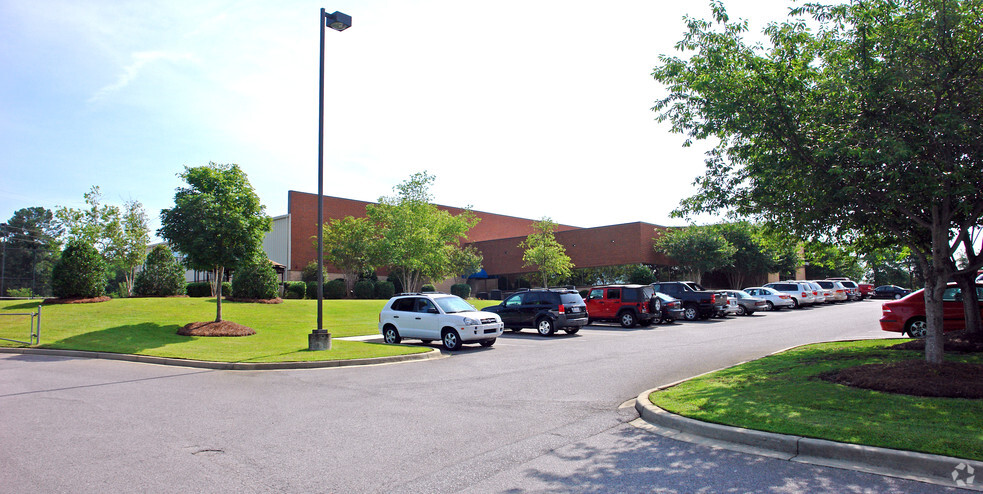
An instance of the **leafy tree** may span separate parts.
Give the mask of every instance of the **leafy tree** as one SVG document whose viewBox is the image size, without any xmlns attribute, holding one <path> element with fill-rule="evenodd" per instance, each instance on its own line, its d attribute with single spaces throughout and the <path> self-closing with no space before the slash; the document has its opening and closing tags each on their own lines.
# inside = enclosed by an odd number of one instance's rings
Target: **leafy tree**
<svg viewBox="0 0 983 494">
<path fill-rule="evenodd" d="M 822 279 L 832 276 L 844 276 L 854 280 L 862 279 L 863 269 L 856 254 L 850 249 L 827 243 L 813 241 L 805 243 L 804 250 L 804 259 L 808 264 L 806 270 L 808 279 Z"/>
<path fill-rule="evenodd" d="M 210 163 L 206 166 L 185 167 L 185 171 L 179 175 L 189 186 L 177 189 L 175 196 L 175 207 L 161 211 L 161 227 L 157 233 L 185 256 L 185 263 L 190 268 L 202 271 L 214 270 L 216 274 L 216 322 L 222 321 L 222 281 L 226 267 L 235 266 L 260 250 L 264 234 L 270 230 L 272 224 L 244 172 L 236 164 L 224 165 Z"/>
<path fill-rule="evenodd" d="M 278 297 L 279 289 L 276 272 L 271 262 L 261 250 L 257 250 L 250 258 L 240 262 L 236 267 L 231 284 L 233 297 L 243 299 L 274 299 Z"/>
<path fill-rule="evenodd" d="M 630 268 L 627 281 L 632 284 L 650 284 L 658 281 L 654 275 L 652 269 L 645 265 L 635 265 Z"/>
<path fill-rule="evenodd" d="M 343 271 L 346 285 L 346 293 L 352 293 L 354 286 L 360 274 L 373 268 L 377 250 L 376 246 L 377 242 L 376 227 L 368 218 L 355 218 L 351 216 L 347 216 L 341 219 L 334 219 L 323 225 L 323 240 L 325 260 Z M 314 274 L 316 282 L 316 260 L 314 266 L 315 270 Z M 316 249 L 316 237 L 314 240 Z"/>
<path fill-rule="evenodd" d="M 703 273 L 733 265 L 733 256 L 737 249 L 712 227 L 704 226 L 691 226 L 685 228 L 669 229 L 655 241 L 655 249 L 665 254 L 676 261 L 682 267 L 688 269 L 694 278 L 695 282 L 700 283 Z"/>
<path fill-rule="evenodd" d="M 108 236 L 104 234 L 108 228 L 114 228 L 113 224 L 118 222 L 119 212 L 117 207 L 101 204 L 102 195 L 98 186 L 92 186 L 89 192 L 84 194 L 84 199 L 88 209 L 79 209 L 64 207 L 57 208 L 55 214 L 60 223 L 67 241 L 78 240 L 85 242 L 94 247 L 102 254 L 107 250 Z"/>
<path fill-rule="evenodd" d="M 745 221 L 725 223 L 711 226 L 711 230 L 715 231 L 733 247 L 734 251 L 731 257 L 732 261 L 730 265 L 717 268 L 726 275 L 731 288 L 738 289 L 744 286 L 744 281 L 748 275 L 762 275 L 773 271 L 776 267 L 777 253 L 772 251 L 759 232 L 760 228 Z"/>
<path fill-rule="evenodd" d="M 186 289 L 185 270 L 167 245 L 160 244 L 155 246 L 146 257 L 142 270 L 136 274 L 134 284 L 134 293 L 138 296 L 170 296 L 184 294 Z"/>
<path fill-rule="evenodd" d="M 407 180 L 394 188 L 396 195 L 380 198 L 379 203 L 367 206 L 367 216 L 377 227 L 378 240 L 377 249 L 379 266 L 389 266 L 391 274 L 396 275 L 405 291 L 419 291 L 425 279 L 440 281 L 454 274 L 458 274 L 462 262 L 474 257 L 461 254 L 461 244 L 468 232 L 480 220 L 469 210 L 456 216 L 431 204 L 429 189 L 435 179 L 432 175 L 423 172 L 414 174 Z"/>
<path fill-rule="evenodd" d="M 4 247 L 3 257 L 4 271 L 3 285 L 5 290 L 10 289 L 27 288 L 32 295 L 50 292 L 51 271 L 58 258 L 61 249 L 58 239 L 62 234 L 62 229 L 51 211 L 42 207 L 31 207 L 17 210 L 7 222 L 0 227 L 0 234 Z"/>
<path fill-rule="evenodd" d="M 864 236 L 886 236 L 909 247 L 925 277 L 927 320 L 926 361 L 943 362 L 941 297 L 953 267 L 948 254 L 958 245 L 963 228 L 981 223 L 983 192 L 978 184 L 983 171 L 983 72 L 983 18 L 981 0 L 870 0 L 832 6 L 809 4 L 791 11 L 794 17 L 812 16 L 812 26 L 798 19 L 767 26 L 768 45 L 744 41 L 747 22 L 730 20 L 720 2 L 712 2 L 713 21 L 686 18 L 688 30 L 676 48 L 693 53 L 686 58 L 662 56 L 653 76 L 668 87 L 669 95 L 655 104 L 660 120 L 672 122 L 673 130 L 686 133 L 692 139 L 714 138 L 718 144 L 708 157 L 706 174 L 697 180 L 698 194 L 684 201 L 680 213 L 706 212 L 727 209 L 742 217 L 781 218 L 779 226 L 808 239 L 852 239 Z"/>
<path fill-rule="evenodd" d="M 539 273 L 543 287 L 549 287 L 549 280 L 569 276 L 574 266 L 564 247 L 555 238 L 556 223 L 549 218 L 543 218 L 542 220 L 531 225 L 535 231 L 527 236 L 517 247 L 524 249 L 523 256 L 524 267 L 535 267 Z"/>
<path fill-rule="evenodd" d="M 60 298 L 92 298 L 105 296 L 106 274 L 106 267 L 103 259 L 96 249 L 81 239 L 76 239 L 69 242 L 53 270 L 52 277 L 52 288 L 54 296 Z"/>
</svg>

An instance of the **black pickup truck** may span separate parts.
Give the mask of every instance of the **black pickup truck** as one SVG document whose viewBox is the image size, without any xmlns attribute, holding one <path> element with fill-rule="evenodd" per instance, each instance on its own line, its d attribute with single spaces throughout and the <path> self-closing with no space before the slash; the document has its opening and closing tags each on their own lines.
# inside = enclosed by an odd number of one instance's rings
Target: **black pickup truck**
<svg viewBox="0 0 983 494">
<path fill-rule="evenodd" d="M 666 294 L 681 300 L 684 310 L 684 318 L 689 321 L 700 319 L 706 319 L 716 315 L 724 313 L 727 303 L 727 297 L 716 292 L 706 290 L 697 283 L 690 281 L 677 281 L 675 282 L 657 282 L 652 284 L 656 291 Z"/>
</svg>

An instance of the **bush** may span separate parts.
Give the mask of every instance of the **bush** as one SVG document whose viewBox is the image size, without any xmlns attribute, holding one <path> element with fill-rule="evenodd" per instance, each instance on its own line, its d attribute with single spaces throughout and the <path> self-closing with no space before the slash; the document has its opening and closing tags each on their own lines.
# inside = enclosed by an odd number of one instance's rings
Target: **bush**
<svg viewBox="0 0 983 494">
<path fill-rule="evenodd" d="M 421 289 L 421 292 L 434 292 L 436 291 L 434 285 L 430 284 L 424 284 Z"/>
<path fill-rule="evenodd" d="M 189 297 L 212 297 L 211 282 L 191 282 L 186 284 L 186 292 Z M 223 282 L 222 287 L 223 297 L 231 296 L 232 292 L 232 287 L 230 282 Z"/>
<path fill-rule="evenodd" d="M 356 283 L 354 287 L 354 294 L 355 298 L 360 299 L 369 299 L 373 298 L 374 294 L 374 282 L 367 280 L 363 280 Z"/>
<path fill-rule="evenodd" d="M 310 261 L 305 267 L 302 271 L 301 280 L 305 282 L 317 282 L 317 261 Z M 313 298 L 316 298 L 316 292 L 315 295 Z"/>
<path fill-rule="evenodd" d="M 279 297 L 279 285 L 274 267 L 264 253 L 258 252 L 251 258 L 241 263 L 234 272 L 232 283 L 232 295 L 237 298 L 246 299 L 273 299 Z"/>
<path fill-rule="evenodd" d="M 184 294 L 186 289 L 185 278 L 185 270 L 173 255 L 171 249 L 165 245 L 156 245 L 147 256 L 142 269 L 136 276 L 134 284 L 134 292 L 136 296 L 171 296 Z"/>
<path fill-rule="evenodd" d="M 53 295 L 58 298 L 92 298 L 104 296 L 106 283 L 106 268 L 104 260 L 94 247 L 78 240 L 69 242 L 52 272 L 52 285 Z"/>
<path fill-rule="evenodd" d="M 383 299 L 387 300 L 393 297 L 395 293 L 395 286 L 392 282 L 388 281 L 377 281 L 374 285 L 374 294 L 376 299 Z"/>
<path fill-rule="evenodd" d="M 286 282 L 285 285 L 284 296 L 288 299 L 303 299 L 307 290 L 307 283 L 300 281 L 295 281 L 293 282 Z"/>
<path fill-rule="evenodd" d="M 455 295 L 464 299 L 470 298 L 471 293 L 471 288 L 468 284 L 464 283 L 459 283 L 451 286 L 451 294 Z"/>
<path fill-rule="evenodd" d="M 306 284 L 306 298 L 311 299 L 317 299 L 317 283 L 314 281 L 307 281 Z"/>
<path fill-rule="evenodd" d="M 7 296 L 11 297 L 20 298 L 29 298 L 34 296 L 30 288 L 19 288 L 17 289 L 11 289 L 7 290 Z"/>
<path fill-rule="evenodd" d="M 344 281 L 336 279 L 337 280 L 332 280 L 324 284 L 323 291 L 323 295 L 325 299 L 338 299 L 345 298 L 346 294 L 346 286 Z"/>
</svg>

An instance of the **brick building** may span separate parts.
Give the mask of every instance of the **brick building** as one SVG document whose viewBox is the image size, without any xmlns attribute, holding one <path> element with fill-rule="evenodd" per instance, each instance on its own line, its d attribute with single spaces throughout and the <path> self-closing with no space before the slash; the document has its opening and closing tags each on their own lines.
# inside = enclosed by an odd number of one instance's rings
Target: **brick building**
<svg viewBox="0 0 983 494">
<path fill-rule="evenodd" d="M 654 239 L 666 228 L 653 224 L 636 222 L 602 227 L 583 228 L 567 225 L 557 225 L 556 240 L 564 246 L 576 268 L 613 266 L 629 264 L 669 265 L 674 263 L 653 249 Z M 472 211 L 481 220 L 469 233 L 469 243 L 482 253 L 484 270 L 488 278 L 469 280 L 476 291 L 485 291 L 497 288 L 498 277 L 516 278 L 535 270 L 522 267 L 522 250 L 517 245 L 534 231 L 532 225 L 539 220 Z M 274 227 L 264 242 L 264 249 L 272 260 L 288 267 L 286 280 L 299 280 L 304 267 L 316 259 L 317 194 L 288 191 L 288 214 L 274 218 Z M 324 220 L 339 219 L 347 216 L 364 217 L 368 202 L 325 196 L 323 202 Z M 340 276 L 338 269 L 326 264 L 326 279 Z M 454 215 L 462 213 L 464 209 L 437 205 Z"/>
</svg>

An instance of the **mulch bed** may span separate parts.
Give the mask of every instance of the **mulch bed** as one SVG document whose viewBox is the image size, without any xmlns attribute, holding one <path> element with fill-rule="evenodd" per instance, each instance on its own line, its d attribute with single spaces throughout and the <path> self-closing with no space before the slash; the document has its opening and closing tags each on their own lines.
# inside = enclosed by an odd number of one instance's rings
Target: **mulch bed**
<svg viewBox="0 0 983 494">
<path fill-rule="evenodd" d="M 230 321 L 210 321 L 208 322 L 195 322 L 185 325 L 177 331 L 177 334 L 187 336 L 206 336 L 211 337 L 234 336 L 246 336 L 256 334 L 256 330 Z"/>
<path fill-rule="evenodd" d="M 224 300 L 234 302 L 254 303 L 267 304 L 278 304 L 283 303 L 283 299 L 279 297 L 272 299 L 257 299 L 239 298 L 223 297 Z"/>
<path fill-rule="evenodd" d="M 47 305 L 60 304 L 71 304 L 94 303 L 104 302 L 112 300 L 112 298 L 108 296 L 101 296 L 103 297 L 85 298 L 51 298 L 43 300 L 43 304 Z"/>
<path fill-rule="evenodd" d="M 850 386 L 879 391 L 917 396 L 979 399 L 983 399 L 983 364 L 948 362 L 936 366 L 920 359 L 887 364 L 869 364 L 844 369 L 820 376 L 822 379 Z M 946 353 L 974 353 L 983 352 L 983 342 L 968 338 L 962 331 L 944 334 L 944 349 Z M 888 348 L 892 349 L 924 352 L 925 339 L 913 339 Z"/>
</svg>

